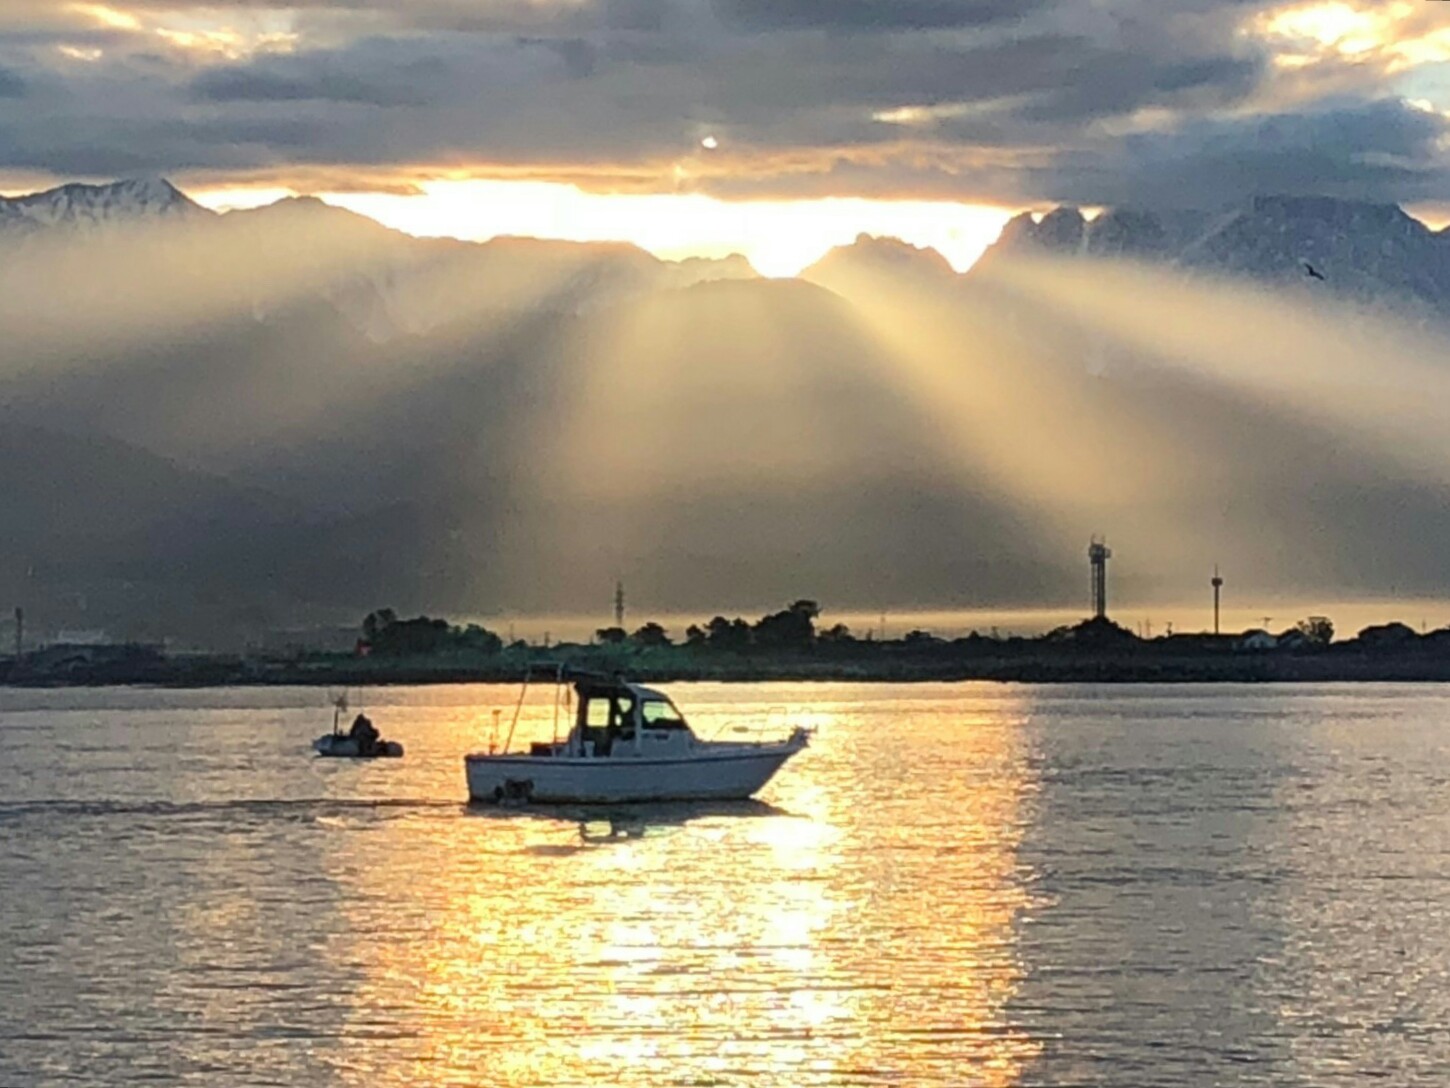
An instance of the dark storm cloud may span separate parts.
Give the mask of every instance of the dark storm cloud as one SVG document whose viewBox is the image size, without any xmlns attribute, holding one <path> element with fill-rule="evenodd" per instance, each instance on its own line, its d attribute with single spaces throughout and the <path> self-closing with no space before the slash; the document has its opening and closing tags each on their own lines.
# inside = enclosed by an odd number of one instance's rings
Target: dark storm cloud
<svg viewBox="0 0 1450 1088">
<path fill-rule="evenodd" d="M 0 98 L 17 99 L 24 97 L 27 89 L 25 80 L 18 74 L 0 66 Z"/>
<path fill-rule="evenodd" d="M 972 194 L 1012 193 L 1022 202 L 1215 208 L 1260 194 L 1312 194 L 1409 204 L 1437 200 L 1450 189 L 1450 165 L 1440 147 L 1450 140 L 1450 120 L 1391 99 L 1332 105 L 1301 113 L 1202 121 L 1176 129 L 1118 139 L 1087 140 L 1074 147 L 1054 147 L 1032 162 L 1012 154 L 1019 133 L 984 121 L 973 130 L 979 146 L 994 144 L 964 169 L 952 162 L 836 159 L 818 170 L 792 175 L 787 184 L 792 195 L 817 197 L 847 191 L 880 198 L 955 199 Z M 747 198 L 780 195 L 780 179 L 744 176 L 722 180 L 719 189 L 725 195 Z M 1065 141 L 1069 129 L 1057 130 Z"/>
<path fill-rule="evenodd" d="M 976 27 L 1019 20 L 1045 4 L 1047 0 L 836 0 L 828 3 L 821 0 L 713 0 L 712 7 L 726 24 L 756 31 L 791 29 L 869 30 L 880 31 Z"/>
<path fill-rule="evenodd" d="M 230 66 L 203 70 L 190 85 L 195 97 L 215 102 L 282 102 L 312 100 L 382 106 L 426 106 L 440 101 L 448 69 L 443 59 L 432 57 L 417 58 L 387 67 L 365 67 L 346 56 L 313 54 L 301 65 L 280 58 L 268 58 L 249 66 Z"/>
<path fill-rule="evenodd" d="M 1261 59 L 1230 56 L 1192 57 L 1179 60 L 1149 57 L 1121 50 L 1115 53 L 1102 52 L 1095 57 L 1096 63 L 1080 69 L 1077 78 L 1069 78 L 1025 104 L 1018 117 L 1024 122 L 1049 121 L 1086 121 L 1128 113 L 1146 106 L 1164 106 L 1199 97 L 1204 105 L 1227 105 L 1246 96 L 1258 83 L 1264 73 Z"/>
<path fill-rule="evenodd" d="M 1121 0 L 1108 6 L 1073 0 L 773 0 L 598 0 L 594 3 L 454 0 L 212 1 L 209 11 L 292 13 L 299 36 L 292 51 L 229 60 L 173 49 L 150 31 L 100 30 L 84 20 L 0 15 L 0 166 L 90 175 L 199 168 L 265 171 L 300 163 L 403 168 L 418 163 L 507 163 L 567 173 L 569 168 L 656 171 L 662 188 L 678 184 L 670 164 L 695 155 L 704 134 L 718 136 L 722 151 L 690 176 L 689 185 L 726 193 L 932 195 L 1007 201 L 1058 197 L 1086 202 L 1242 187 L 1363 190 L 1396 198 L 1425 188 L 1441 175 L 1436 118 L 1388 103 L 1373 64 L 1355 67 L 1363 94 L 1261 117 L 1279 77 L 1265 46 L 1242 33 L 1246 18 L 1274 6 L 1262 0 Z M 158 21 L 176 0 L 133 0 L 116 5 Z M 57 45 L 102 49 L 94 65 L 65 60 Z"/>
<path fill-rule="evenodd" d="M 1450 124 L 1443 115 L 1416 109 L 1395 98 L 1366 103 L 1344 104 L 1310 112 L 1237 120 L 1207 120 L 1190 123 L 1177 131 L 1132 137 L 1122 150 L 1107 148 L 1087 162 L 1064 161 L 1056 195 L 1071 192 L 1087 203 L 1140 202 L 1184 206 L 1210 206 L 1255 193 L 1308 193 L 1409 202 L 1432 198 L 1450 187 L 1450 168 L 1439 146 L 1450 134 Z"/>
<path fill-rule="evenodd" d="M 274 163 L 314 162 L 314 148 L 325 147 L 330 125 L 322 119 L 230 119 L 222 122 L 148 119 L 144 118 L 76 121 L 63 132 L 47 133 L 44 127 L 0 121 L 0 148 L 8 149 L 7 165 L 26 169 L 47 170 L 63 177 L 122 177 L 190 169 L 250 170 L 264 157 Z"/>
<path fill-rule="evenodd" d="M 446 31 L 488 33 L 575 33 L 605 31 L 658 32 L 689 17 L 690 10 L 704 0 L 592 0 L 582 3 L 527 0 L 414 0 L 402 4 L 394 0 L 345 0 L 339 3 L 313 2 L 288 2 L 273 5 L 302 13 L 303 26 L 320 25 L 353 15 L 367 20 L 369 27 L 419 31 Z M 251 6 L 248 0 L 233 0 L 240 7 Z"/>
</svg>

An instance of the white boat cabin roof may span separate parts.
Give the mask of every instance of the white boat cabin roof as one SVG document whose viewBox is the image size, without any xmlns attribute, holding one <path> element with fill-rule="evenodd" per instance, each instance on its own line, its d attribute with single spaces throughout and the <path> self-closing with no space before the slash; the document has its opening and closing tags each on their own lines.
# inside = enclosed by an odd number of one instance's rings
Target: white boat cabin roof
<svg viewBox="0 0 1450 1088">
<path fill-rule="evenodd" d="M 639 701 L 649 701 L 656 700 L 670 702 L 670 697 L 657 689 L 619 679 L 606 679 L 590 677 L 576 681 L 575 686 L 576 691 L 581 698 L 592 697 L 603 697 L 619 695 L 628 695 Z"/>
</svg>

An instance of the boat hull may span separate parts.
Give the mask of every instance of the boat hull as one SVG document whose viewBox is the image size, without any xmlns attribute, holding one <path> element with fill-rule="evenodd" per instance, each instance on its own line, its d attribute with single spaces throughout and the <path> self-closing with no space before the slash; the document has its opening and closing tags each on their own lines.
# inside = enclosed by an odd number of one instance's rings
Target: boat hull
<svg viewBox="0 0 1450 1088">
<path fill-rule="evenodd" d="M 476 754 L 464 757 L 470 800 L 483 803 L 597 803 L 601 804 L 668 801 L 743 800 L 760 790 L 790 757 L 805 746 L 796 740 L 776 745 L 730 746 L 730 750 L 677 758 L 582 758 Z"/>
<path fill-rule="evenodd" d="M 345 735 L 326 734 L 313 741 L 313 748 L 319 756 L 333 758 L 369 759 L 380 758 L 401 758 L 404 754 L 402 745 L 395 741 L 380 741 L 376 747 L 367 753 L 362 752 L 356 740 Z"/>
</svg>

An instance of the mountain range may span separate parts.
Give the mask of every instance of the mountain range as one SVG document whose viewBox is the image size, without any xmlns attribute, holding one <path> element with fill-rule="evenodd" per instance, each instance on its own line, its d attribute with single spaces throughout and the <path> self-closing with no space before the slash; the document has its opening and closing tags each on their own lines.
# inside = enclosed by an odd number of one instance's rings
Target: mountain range
<svg viewBox="0 0 1450 1088">
<path fill-rule="evenodd" d="M 1145 348 L 1100 336 L 1109 367 L 1084 366 L 1082 320 L 1030 291 L 1005 292 L 997 274 L 1015 261 L 1133 261 L 1164 274 L 1270 284 L 1293 300 L 1347 298 L 1438 323 L 1450 306 L 1449 240 L 1392 207 L 1273 197 L 1222 212 L 1058 211 L 1015 219 L 975 270 L 958 275 L 938 253 L 875 237 L 833 250 L 795 280 L 762 280 L 742 258 L 667 263 L 633 247 L 504 238 L 485 243 L 413 238 L 310 198 L 217 215 L 163 181 L 68 187 L 0 203 L 0 480 L 10 513 L 0 534 L 0 594 L 24 605 L 39 630 L 82 627 L 232 647 L 275 627 L 351 621 L 377 606 L 475 616 L 601 610 L 620 576 L 642 607 L 664 611 L 766 608 L 808 594 L 838 607 L 1028 607 L 1075 602 L 1087 535 L 1106 530 L 1128 545 L 1114 585 L 1141 599 L 1168 598 L 1214 562 L 1233 556 L 1236 584 L 1265 593 L 1450 595 L 1437 542 L 1450 532 L 1450 502 L 1438 481 L 1399 473 L 1384 451 L 1304 411 L 1188 371 L 1149 367 Z"/>
<path fill-rule="evenodd" d="M 1109 209 L 1090 219 L 1076 208 L 1060 207 L 1040 216 L 1021 214 L 1009 222 L 997 244 L 983 257 L 983 271 L 999 260 L 1035 253 L 1061 257 L 1125 259 L 1165 265 L 1187 272 L 1246 278 L 1277 284 L 1323 284 L 1326 291 L 1442 319 L 1450 318 L 1450 227 L 1436 232 L 1395 205 L 1340 200 L 1323 197 L 1260 196 L 1236 206 L 1218 211 Z"/>
</svg>

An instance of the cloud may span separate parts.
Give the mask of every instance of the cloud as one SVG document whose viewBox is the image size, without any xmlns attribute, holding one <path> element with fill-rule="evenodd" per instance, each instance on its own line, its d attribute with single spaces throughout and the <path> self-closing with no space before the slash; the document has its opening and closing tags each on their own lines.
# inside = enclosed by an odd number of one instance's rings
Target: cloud
<svg viewBox="0 0 1450 1088">
<path fill-rule="evenodd" d="M 1363 103 L 1341 103 L 1306 112 L 1240 119 L 1199 120 L 1171 133 L 1131 137 L 1120 154 L 1109 152 L 1080 172 L 1066 171 L 1059 190 L 1083 192 L 1085 202 L 1144 202 L 1160 204 L 1214 206 L 1253 193 L 1306 193 L 1407 202 L 1436 198 L 1450 183 L 1450 165 L 1441 149 L 1450 136 L 1450 122 L 1441 114 L 1416 109 L 1395 98 Z"/>
<path fill-rule="evenodd" d="M 1045 4 L 1046 0 L 837 0 L 827 3 L 816 0 L 713 0 L 712 7 L 725 23 L 753 31 L 772 31 L 786 29 L 822 29 L 842 31 L 884 31 L 976 27 L 1019 21 Z"/>
<path fill-rule="evenodd" d="M 1073 0 L 842 0 L 559 0 L 410 0 L 218 0 L 196 7 L 177 0 L 116 0 L 109 26 L 46 2 L 0 16 L 0 169 L 102 174 L 191 169 L 275 176 L 311 168 L 386 175 L 391 185 L 405 171 L 530 172 L 543 177 L 630 179 L 631 186 L 762 195 L 926 195 L 1006 202 L 1151 197 L 1173 190 L 1211 196 L 1215 186 L 1355 191 L 1394 199 L 1424 193 L 1442 169 L 1437 122 L 1391 101 L 1406 73 L 1382 59 L 1356 64 L 1336 53 L 1313 67 L 1281 65 L 1266 18 L 1286 4 L 1264 0 L 1121 0 L 1109 6 Z M 698 151 L 706 134 L 720 143 L 707 160 Z"/>
<path fill-rule="evenodd" d="M 316 101 L 365 104 L 383 107 L 404 106 L 419 107 L 437 103 L 442 89 L 436 85 L 447 75 L 442 60 L 425 57 L 372 72 L 334 54 L 311 54 L 304 65 L 269 58 L 252 65 L 232 65 L 200 71 L 190 86 L 195 97 L 217 103 Z"/>
</svg>

